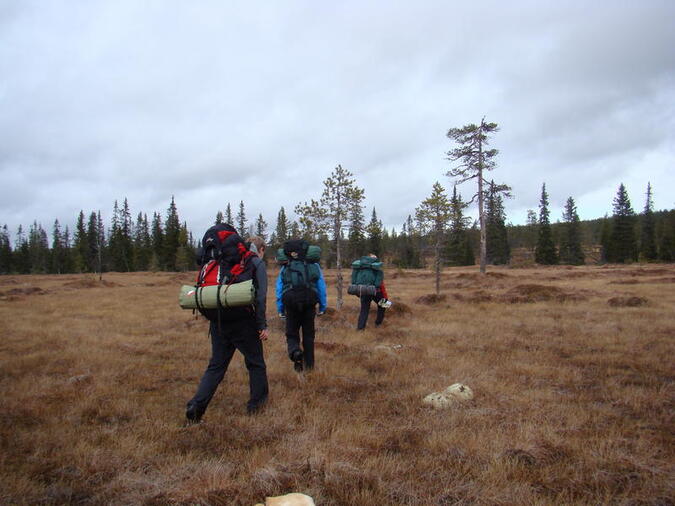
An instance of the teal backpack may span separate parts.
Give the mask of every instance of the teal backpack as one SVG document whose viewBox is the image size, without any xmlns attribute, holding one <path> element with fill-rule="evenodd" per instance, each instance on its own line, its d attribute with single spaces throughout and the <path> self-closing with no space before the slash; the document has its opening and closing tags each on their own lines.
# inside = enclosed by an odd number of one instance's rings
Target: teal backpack
<svg viewBox="0 0 675 506">
<path fill-rule="evenodd" d="M 383 263 L 374 258 L 368 256 L 364 256 L 352 263 L 352 285 L 367 285 L 379 287 L 383 280 L 384 274 L 382 270 Z"/>
<path fill-rule="evenodd" d="M 301 311 L 309 306 L 314 306 L 318 301 L 318 294 L 316 290 L 316 283 L 320 277 L 320 271 L 317 263 L 320 257 L 320 248 L 316 246 L 310 246 L 305 240 L 293 240 L 284 243 L 284 247 L 279 249 L 276 256 L 278 262 L 283 265 L 282 280 L 282 300 L 285 308 L 293 308 Z"/>
</svg>

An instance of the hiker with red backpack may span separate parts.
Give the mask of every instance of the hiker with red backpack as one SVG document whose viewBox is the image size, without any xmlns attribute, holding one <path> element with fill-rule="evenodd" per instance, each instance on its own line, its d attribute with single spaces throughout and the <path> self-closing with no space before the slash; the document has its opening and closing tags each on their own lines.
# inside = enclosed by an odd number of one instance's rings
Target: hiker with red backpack
<svg viewBox="0 0 675 506">
<path fill-rule="evenodd" d="M 276 283 L 276 302 L 279 315 L 286 320 L 286 335 L 288 355 L 297 372 L 314 369 L 315 316 L 324 314 L 327 306 L 326 285 L 319 263 L 320 251 L 319 246 L 310 246 L 305 240 L 289 240 L 277 251 L 277 261 L 282 265 Z M 299 337 L 302 328 L 302 346 Z M 318 303 L 318 313 L 315 311 Z"/>
<path fill-rule="evenodd" d="M 384 319 L 386 309 L 391 306 L 383 280 L 384 274 L 381 263 L 373 252 L 353 262 L 352 267 L 351 285 L 347 288 L 349 293 L 360 297 L 360 311 L 357 324 L 357 330 L 364 330 L 369 316 L 371 302 L 375 302 L 377 306 L 377 313 L 375 321 L 375 327 L 381 325 Z"/>
<path fill-rule="evenodd" d="M 258 254 L 251 251 L 230 224 L 217 224 L 207 230 L 197 253 L 198 262 L 201 266 L 196 285 L 189 295 L 194 296 L 195 306 L 209 321 L 212 352 L 210 360 L 193 398 L 187 403 L 186 416 L 188 423 L 195 423 L 200 421 L 220 383 L 236 350 L 242 353 L 249 376 L 250 398 L 247 405 L 247 413 L 252 414 L 261 409 L 268 397 L 268 383 L 262 343 L 268 336 L 265 314 L 266 308 L 267 280 L 265 265 L 261 258 L 264 254 L 264 244 L 257 248 Z M 246 305 L 228 305 L 228 291 L 249 285 L 253 286 L 248 290 L 251 298 Z M 207 304 L 201 293 L 205 291 L 217 292 L 216 303 Z"/>
</svg>

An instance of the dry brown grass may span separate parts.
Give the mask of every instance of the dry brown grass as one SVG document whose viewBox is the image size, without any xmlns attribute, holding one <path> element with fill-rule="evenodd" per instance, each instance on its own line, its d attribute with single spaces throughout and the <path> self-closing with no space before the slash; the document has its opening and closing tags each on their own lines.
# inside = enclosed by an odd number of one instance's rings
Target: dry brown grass
<svg viewBox="0 0 675 506">
<path fill-rule="evenodd" d="M 267 496 L 297 491 L 309 494 L 320 504 L 631 504 L 673 504 L 673 403 L 675 315 L 675 267 L 606 267 L 495 269 L 483 278 L 470 269 L 445 270 L 442 281 L 444 299 L 419 304 L 433 291 L 433 278 L 429 272 L 400 271 L 387 284 L 394 305 L 382 328 L 354 331 L 359 300 L 349 296 L 341 313 L 330 311 L 318 321 L 317 370 L 309 376 L 296 376 L 285 354 L 282 325 L 269 310 L 272 335 L 266 349 L 271 395 L 269 407 L 259 416 L 246 417 L 247 377 L 241 356 L 237 355 L 201 426 L 182 427 L 184 403 L 192 395 L 209 355 L 206 324 L 177 307 L 178 285 L 193 276 L 161 273 L 104 275 L 105 285 L 87 276 L 13 276 L 0 278 L 0 395 L 0 502 L 4 504 L 254 504 Z M 445 412 L 421 405 L 422 397 L 456 382 L 468 384 L 476 394 L 475 400 Z M 633 308 L 608 302 L 636 297 L 646 302 Z M 328 272 L 330 287 L 336 273 Z"/>
</svg>

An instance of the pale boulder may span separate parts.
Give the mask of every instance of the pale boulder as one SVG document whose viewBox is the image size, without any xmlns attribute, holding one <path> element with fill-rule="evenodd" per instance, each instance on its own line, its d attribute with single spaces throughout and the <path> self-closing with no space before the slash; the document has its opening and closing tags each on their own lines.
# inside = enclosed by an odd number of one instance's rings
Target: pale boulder
<svg viewBox="0 0 675 506">
<path fill-rule="evenodd" d="M 444 393 L 446 396 L 450 396 L 460 401 L 466 401 L 473 400 L 474 396 L 473 392 L 470 387 L 460 383 L 455 383 L 445 389 Z"/>
<path fill-rule="evenodd" d="M 439 392 L 433 392 L 425 397 L 422 402 L 433 407 L 437 409 L 444 409 L 449 407 L 455 402 L 454 398 L 449 397 Z"/>
<path fill-rule="evenodd" d="M 315 506 L 315 503 L 310 496 L 300 493 L 291 493 L 286 495 L 274 497 L 267 497 L 264 504 L 259 503 L 254 506 Z"/>
<path fill-rule="evenodd" d="M 437 409 L 446 409 L 456 404 L 459 404 L 473 399 L 474 397 L 473 391 L 467 386 L 459 382 L 448 387 L 442 392 L 435 392 L 431 393 L 424 398 L 422 402 Z"/>
</svg>

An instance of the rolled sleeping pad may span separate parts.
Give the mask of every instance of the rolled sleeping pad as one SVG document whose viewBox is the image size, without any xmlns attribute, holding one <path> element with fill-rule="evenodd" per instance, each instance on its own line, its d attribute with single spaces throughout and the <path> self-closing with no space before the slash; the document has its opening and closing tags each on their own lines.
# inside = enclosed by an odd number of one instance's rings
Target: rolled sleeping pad
<svg viewBox="0 0 675 506">
<path fill-rule="evenodd" d="M 347 289 L 348 294 L 353 295 L 359 296 L 366 295 L 375 296 L 377 291 L 377 287 L 373 285 L 352 285 L 354 284 L 348 286 L 348 291 Z"/>
<path fill-rule="evenodd" d="M 252 279 L 238 283 L 234 283 L 230 285 L 214 285 L 202 287 L 197 287 L 190 285 L 183 285 L 180 290 L 179 299 L 179 304 L 182 309 L 195 309 L 200 308 L 211 309 L 246 306 L 254 304 L 255 298 L 255 290 Z"/>
</svg>

